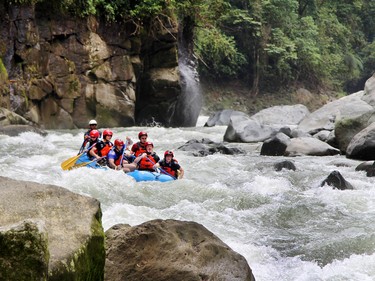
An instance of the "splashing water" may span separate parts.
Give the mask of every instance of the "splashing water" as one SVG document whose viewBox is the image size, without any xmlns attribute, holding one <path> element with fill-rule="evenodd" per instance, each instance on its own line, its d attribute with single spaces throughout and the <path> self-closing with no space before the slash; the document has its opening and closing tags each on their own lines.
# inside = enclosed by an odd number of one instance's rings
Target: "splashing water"
<svg viewBox="0 0 375 281">
<path fill-rule="evenodd" d="M 16 137 L 0 135 L 0 176 L 62 186 L 74 192 L 94 197 L 100 201 L 103 212 L 103 223 L 105 230 L 117 223 L 135 225 L 157 218 L 196 221 L 214 233 L 234 250 L 246 258 L 257 281 L 314 281 L 318 280 L 329 281 L 337 280 L 364 281 L 375 280 L 375 178 L 367 178 L 364 172 L 356 172 L 355 168 L 360 162 L 348 159 L 343 156 L 289 158 L 296 165 L 297 171 L 283 170 L 277 173 L 272 166 L 284 158 L 259 156 L 260 144 L 231 144 L 247 151 L 245 155 L 234 156 L 217 154 L 205 157 L 193 157 L 190 153 L 178 150 L 187 140 L 207 138 L 217 142 L 222 141 L 226 127 L 198 127 L 192 128 L 134 127 L 113 129 L 115 138 L 131 137 L 135 142 L 139 131 L 146 130 L 159 156 L 167 149 L 174 150 L 176 157 L 185 170 L 185 179 L 164 183 L 154 182 L 138 183 L 122 172 L 110 170 L 106 171 L 83 168 L 64 172 L 60 167 L 61 162 L 77 153 L 81 145 L 84 130 L 62 130 L 50 131 L 46 137 L 32 133 L 24 133 Z M 354 190 L 339 191 L 320 184 L 332 170 L 337 170 L 354 186 Z M 198 118 L 198 125 L 204 124 L 204 119 Z"/>
</svg>

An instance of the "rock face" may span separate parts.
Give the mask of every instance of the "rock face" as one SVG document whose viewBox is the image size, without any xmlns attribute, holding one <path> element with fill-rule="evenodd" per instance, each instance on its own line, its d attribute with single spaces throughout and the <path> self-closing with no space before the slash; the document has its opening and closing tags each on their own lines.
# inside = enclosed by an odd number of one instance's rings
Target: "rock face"
<svg viewBox="0 0 375 281">
<path fill-rule="evenodd" d="M 149 281 L 206 280 L 256 281 L 251 270 L 244 257 L 233 251 L 217 237 L 201 225 L 194 222 L 186 222 L 171 220 L 153 220 L 134 227 L 126 225 L 117 225 L 106 231 L 106 239 L 107 254 L 105 270 L 105 280 L 110 281 L 130 280 L 135 281 Z"/>
<path fill-rule="evenodd" d="M 353 189 L 353 186 L 347 181 L 344 178 L 338 171 L 334 171 L 329 174 L 329 175 L 321 184 L 321 186 L 328 185 L 336 189 L 343 190 L 349 189 Z"/>
<path fill-rule="evenodd" d="M 104 246 L 104 235 L 101 223 L 101 212 L 99 202 L 95 199 L 75 194 L 63 188 L 50 185 L 45 185 L 29 182 L 22 182 L 0 177 L 0 280 L 14 281 L 25 280 L 103 280 L 104 274 L 105 251 Z"/>
<path fill-rule="evenodd" d="M 47 1 L 33 5 L 13 5 L 3 1 L 0 5 L 2 16 L 0 20 L 0 42 L 5 51 L 0 54 L 9 75 L 10 85 L 10 94 L 0 104 L 9 105 L 9 109 L 35 123 L 43 125 L 47 129 L 52 129 L 85 127 L 89 119 L 96 119 L 102 127 L 127 126 L 134 125 L 136 119 L 146 122 L 156 121 L 166 124 L 181 93 L 177 51 L 177 24 L 166 18 L 166 22 L 152 23 L 153 37 L 142 37 L 135 32 L 136 26 L 132 23 L 111 24 L 93 17 L 81 18 L 66 17 L 60 13 L 54 13 Z"/>
</svg>

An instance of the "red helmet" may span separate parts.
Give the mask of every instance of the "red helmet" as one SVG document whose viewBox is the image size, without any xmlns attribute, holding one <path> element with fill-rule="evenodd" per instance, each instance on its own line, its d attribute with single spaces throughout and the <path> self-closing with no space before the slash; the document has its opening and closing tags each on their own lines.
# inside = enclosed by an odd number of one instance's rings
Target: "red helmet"
<svg viewBox="0 0 375 281">
<path fill-rule="evenodd" d="M 113 136 L 113 132 L 111 130 L 107 129 L 103 131 L 103 137 L 104 139 L 107 135 L 112 136 Z"/>
<path fill-rule="evenodd" d="M 148 145 L 152 145 L 150 146 L 154 147 L 153 143 L 148 141 L 148 143 L 147 141 L 144 145 L 146 148 Z"/>
<path fill-rule="evenodd" d="M 115 146 L 123 146 L 124 145 L 124 141 L 120 139 L 116 139 L 114 142 Z"/>
<path fill-rule="evenodd" d="M 142 131 L 140 133 L 139 131 L 138 137 L 140 140 L 141 136 L 145 136 L 148 137 L 148 134 L 146 132 Z"/>
<path fill-rule="evenodd" d="M 89 135 L 90 135 L 91 138 L 99 138 L 100 134 L 98 130 L 91 130 Z"/>
<path fill-rule="evenodd" d="M 174 155 L 172 151 L 168 150 L 166 152 L 165 150 L 164 157 L 168 156 L 166 155 L 172 155 L 170 156 L 174 157 Z"/>
</svg>

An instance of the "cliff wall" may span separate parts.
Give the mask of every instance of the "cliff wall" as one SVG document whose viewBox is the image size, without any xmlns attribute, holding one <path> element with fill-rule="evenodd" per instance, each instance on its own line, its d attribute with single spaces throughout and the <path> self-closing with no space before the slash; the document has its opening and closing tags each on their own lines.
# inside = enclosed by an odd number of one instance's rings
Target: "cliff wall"
<svg viewBox="0 0 375 281">
<path fill-rule="evenodd" d="M 160 21 L 141 28 L 133 23 L 109 23 L 95 17 L 79 18 L 68 17 L 54 12 L 44 4 L 16 6 L 3 3 L 0 7 L 1 16 L 0 23 L 0 55 L 7 71 L 8 87 L 9 91 L 1 96 L 0 105 L 47 129 L 81 128 L 87 126 L 88 119 L 96 119 L 102 127 L 128 126 L 156 121 L 168 126 L 176 103 L 181 93 L 179 68 L 178 70 L 177 24 L 168 17 L 159 17 Z"/>
</svg>

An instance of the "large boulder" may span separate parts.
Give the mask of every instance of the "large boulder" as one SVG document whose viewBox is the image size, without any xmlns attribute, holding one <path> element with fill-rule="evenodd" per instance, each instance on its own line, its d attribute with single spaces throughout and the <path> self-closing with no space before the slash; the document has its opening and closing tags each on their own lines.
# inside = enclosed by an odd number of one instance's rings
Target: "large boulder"
<svg viewBox="0 0 375 281">
<path fill-rule="evenodd" d="M 334 171 L 330 173 L 326 179 L 322 181 L 321 186 L 328 185 L 334 188 L 335 189 L 344 190 L 351 189 L 349 190 L 354 189 L 352 185 L 352 184 L 345 180 L 343 176 L 341 175 L 339 171 Z"/>
<path fill-rule="evenodd" d="M 247 143 L 256 142 L 260 142 L 270 138 L 277 133 L 277 130 L 267 125 L 262 125 L 257 121 L 245 116 L 239 115 L 235 115 L 230 117 L 230 122 L 224 135 L 224 141 L 233 142 L 243 142 Z"/>
<path fill-rule="evenodd" d="M 7 126 L 0 126 L 0 134 L 2 134 L 10 136 L 16 136 L 22 134 L 20 133 L 28 132 L 32 132 L 37 133 L 44 136 L 47 135 L 47 132 L 38 128 L 34 126 L 28 125 L 9 125 Z"/>
<path fill-rule="evenodd" d="M 335 155 L 340 154 L 340 151 L 326 143 L 319 140 L 315 138 L 309 137 L 303 137 L 299 138 L 293 138 L 288 145 L 285 152 L 285 156 L 297 156 L 301 155 L 320 156 L 324 156 Z"/>
<path fill-rule="evenodd" d="M 183 145 L 179 147 L 178 146 L 178 150 L 191 152 L 193 156 L 204 156 L 211 155 L 217 153 L 225 154 L 230 155 L 245 154 L 245 151 L 242 150 L 238 148 L 234 147 L 233 148 L 229 147 L 223 143 L 218 143 L 214 142 L 209 139 L 204 139 L 200 140 L 192 139 L 187 142 Z"/>
<path fill-rule="evenodd" d="M 375 107 L 375 74 L 373 74 L 372 77 L 371 77 L 366 81 L 364 90 L 364 94 L 362 98 L 362 100 L 363 100 L 372 106 Z"/>
<path fill-rule="evenodd" d="M 346 153 L 347 148 L 353 137 L 372 123 L 375 122 L 375 110 L 371 110 L 359 116 L 354 117 L 350 118 L 350 117 L 339 120 L 335 123 L 335 139 L 339 149 L 344 153 Z"/>
<path fill-rule="evenodd" d="M 287 147 L 290 142 L 290 138 L 286 135 L 283 133 L 277 133 L 275 136 L 263 142 L 261 149 L 260 155 L 276 156 L 280 156 L 284 155 Z"/>
<path fill-rule="evenodd" d="M 15 125 L 30 125 L 31 122 L 28 121 L 23 117 L 5 108 L 1 108 L 0 106 L 0 126 Z"/>
<path fill-rule="evenodd" d="M 231 116 L 237 115 L 242 116 L 243 116 L 246 118 L 250 117 L 249 116 L 243 112 L 231 110 L 230 109 L 226 109 L 221 111 L 216 112 L 212 115 L 209 118 L 206 122 L 204 126 L 207 127 L 218 126 L 225 125 L 229 125 Z"/>
<path fill-rule="evenodd" d="M 165 281 L 188 280 L 220 280 L 243 281 L 256 281 L 251 270 L 244 257 L 232 250 L 216 236 L 200 224 L 193 222 L 170 220 L 153 220 L 134 227 L 126 225 L 117 225 L 106 231 L 106 251 L 105 280 L 110 281 L 130 280 L 135 281 Z"/>
<path fill-rule="evenodd" d="M 60 187 L 29 182 L 18 181 L 6 178 L 0 176 L 0 280 L 14 281 L 25 280 L 103 280 L 104 276 L 105 251 L 104 244 L 104 235 L 101 223 L 101 214 L 100 203 L 95 199 L 73 193 Z"/>
<path fill-rule="evenodd" d="M 375 153 L 375 123 L 373 123 L 367 127 L 354 136 L 353 138 L 347 146 L 346 155 L 349 158 L 363 160 L 373 160 Z"/>
<path fill-rule="evenodd" d="M 276 127 L 280 127 L 294 125 L 298 125 L 303 119 L 307 117 L 310 113 L 307 107 L 301 104 L 296 104 L 298 105 L 293 105 L 275 106 L 264 109 L 255 114 L 251 116 L 252 119 L 257 120 L 260 124 L 265 125 L 270 125 Z"/>
<path fill-rule="evenodd" d="M 344 97 L 329 103 L 325 105 L 319 109 L 313 112 L 301 121 L 298 126 L 298 129 L 309 133 L 313 135 L 322 130 L 333 130 L 335 122 L 340 120 L 343 118 L 354 117 L 359 116 L 365 113 L 373 110 L 373 107 L 366 102 L 361 99 L 364 94 L 364 90 Z"/>
</svg>

